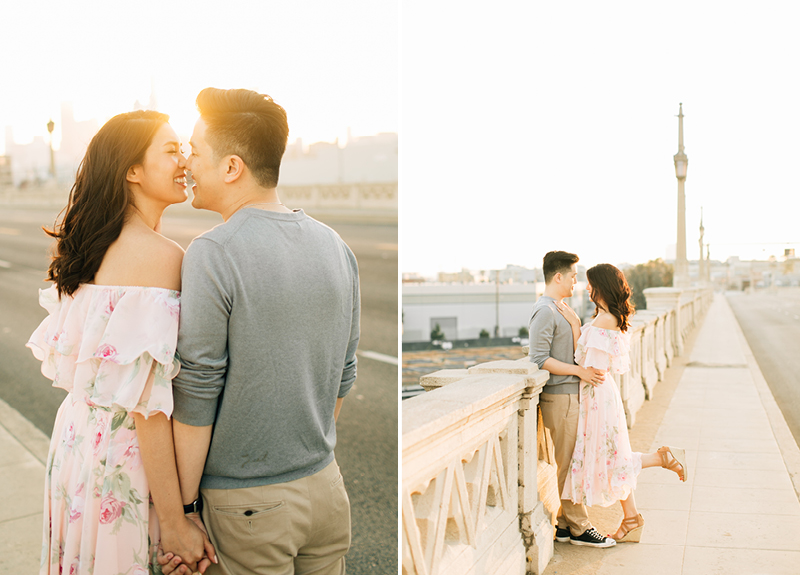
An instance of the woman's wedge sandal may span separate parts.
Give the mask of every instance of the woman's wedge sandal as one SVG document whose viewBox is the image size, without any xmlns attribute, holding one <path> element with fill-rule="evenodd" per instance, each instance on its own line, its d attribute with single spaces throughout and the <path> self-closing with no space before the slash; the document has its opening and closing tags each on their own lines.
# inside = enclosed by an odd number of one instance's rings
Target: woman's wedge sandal
<svg viewBox="0 0 800 575">
<path fill-rule="evenodd" d="M 663 468 L 673 471 L 678 475 L 681 481 L 685 482 L 688 477 L 688 469 L 686 461 L 685 450 L 666 446 L 663 446 L 656 451 L 660 454 Z"/>
<path fill-rule="evenodd" d="M 641 514 L 638 514 L 637 517 L 629 517 L 623 518 L 622 522 L 617 532 L 618 533 L 622 530 L 622 536 L 618 539 L 615 534 L 612 538 L 619 543 L 626 542 L 630 542 L 639 543 L 644 524 L 644 520 Z"/>
</svg>

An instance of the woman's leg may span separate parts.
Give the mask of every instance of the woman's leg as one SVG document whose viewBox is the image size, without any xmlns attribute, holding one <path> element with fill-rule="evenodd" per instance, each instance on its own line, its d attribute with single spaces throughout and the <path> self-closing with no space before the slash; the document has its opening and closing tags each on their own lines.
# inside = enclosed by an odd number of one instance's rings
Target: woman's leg
<svg viewBox="0 0 800 575">
<path fill-rule="evenodd" d="M 660 448 L 665 451 L 666 460 L 662 457 L 662 453 L 659 451 L 647 454 L 642 454 L 642 468 L 651 467 L 663 467 L 674 471 L 682 481 L 686 481 L 685 458 L 685 451 L 681 449 L 665 447 Z M 670 467 L 665 466 L 668 461 Z"/>
<path fill-rule="evenodd" d="M 654 452 L 652 453 L 642 454 L 642 468 L 653 467 L 661 467 L 662 461 L 659 452 Z"/>
<path fill-rule="evenodd" d="M 641 534 L 641 529 L 643 526 L 643 518 L 641 519 L 636 507 L 634 493 L 632 490 L 626 499 L 620 501 L 623 512 L 623 519 L 618 530 L 612 537 L 618 541 L 629 541 L 638 542 Z M 625 537 L 627 532 L 631 532 L 629 536 Z"/>
<path fill-rule="evenodd" d="M 623 511 L 624 517 L 627 518 L 633 517 L 634 518 L 638 516 L 638 512 L 636 507 L 634 493 L 632 490 L 629 495 L 626 499 L 620 501 Z"/>
</svg>

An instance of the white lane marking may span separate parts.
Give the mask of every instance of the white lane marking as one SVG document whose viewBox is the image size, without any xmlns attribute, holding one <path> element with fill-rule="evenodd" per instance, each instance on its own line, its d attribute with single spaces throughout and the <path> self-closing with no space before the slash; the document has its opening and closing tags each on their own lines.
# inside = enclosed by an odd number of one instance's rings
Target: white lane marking
<svg viewBox="0 0 800 575">
<path fill-rule="evenodd" d="M 387 363 L 394 365 L 399 365 L 398 358 L 376 352 L 365 350 L 358 350 L 357 354 L 363 357 Z"/>
<path fill-rule="evenodd" d="M 11 264 L 9 262 L 2 260 L 0 260 L 0 267 L 5 268 L 11 268 Z"/>
</svg>

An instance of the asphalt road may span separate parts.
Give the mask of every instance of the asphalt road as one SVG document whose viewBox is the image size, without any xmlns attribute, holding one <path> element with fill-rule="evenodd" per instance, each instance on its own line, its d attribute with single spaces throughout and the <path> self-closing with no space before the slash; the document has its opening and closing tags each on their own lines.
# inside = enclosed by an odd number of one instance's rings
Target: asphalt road
<svg viewBox="0 0 800 575">
<path fill-rule="evenodd" d="M 398 365 L 382 357 L 397 358 L 397 310 L 398 260 L 396 223 L 372 222 L 363 218 L 319 215 L 319 219 L 337 231 L 353 250 L 359 263 L 362 298 L 361 334 L 357 382 L 344 403 L 339 420 L 336 454 L 351 501 L 353 532 L 352 548 L 347 558 L 349 574 L 397 574 Z M 48 264 L 51 241 L 40 228 L 52 224 L 59 210 L 51 208 L 24 208 L 0 205 L 0 398 L 15 408 L 46 434 L 51 433 L 56 412 L 66 394 L 41 375 L 40 364 L 23 345 L 47 313 L 38 305 L 38 289 L 50 285 L 43 281 Z M 186 248 L 193 238 L 222 221 L 218 215 L 181 208 L 167 210 L 163 223 L 163 233 Z"/>
<path fill-rule="evenodd" d="M 779 288 L 773 291 L 758 292 L 751 294 L 729 294 L 727 298 L 741 327 L 763 375 L 797 443 L 800 444 L 800 290 L 796 288 Z"/>
</svg>

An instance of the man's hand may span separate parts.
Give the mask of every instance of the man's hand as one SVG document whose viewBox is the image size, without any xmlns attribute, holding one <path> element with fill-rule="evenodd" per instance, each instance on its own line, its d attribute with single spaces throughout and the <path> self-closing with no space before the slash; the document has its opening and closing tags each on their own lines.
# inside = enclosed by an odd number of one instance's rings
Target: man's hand
<svg viewBox="0 0 800 575">
<path fill-rule="evenodd" d="M 186 516 L 172 529 L 162 524 L 161 546 L 165 553 L 164 557 L 170 554 L 179 557 L 184 564 L 193 572 L 199 572 L 203 573 L 210 563 L 209 558 L 203 559 L 206 554 L 216 559 L 215 551 L 207 536 L 204 528 L 200 528 L 195 521 Z"/>
<path fill-rule="evenodd" d="M 582 381 L 585 381 L 596 387 L 604 382 L 606 371 L 591 367 L 586 368 L 578 366 L 579 376 Z"/>
</svg>

